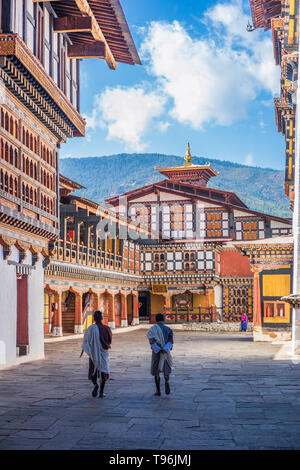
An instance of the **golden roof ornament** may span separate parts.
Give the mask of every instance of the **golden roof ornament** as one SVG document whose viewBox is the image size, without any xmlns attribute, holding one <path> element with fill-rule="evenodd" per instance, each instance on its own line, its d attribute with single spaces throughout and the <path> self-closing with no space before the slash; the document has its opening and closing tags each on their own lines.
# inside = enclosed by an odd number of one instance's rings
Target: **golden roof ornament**
<svg viewBox="0 0 300 470">
<path fill-rule="evenodd" d="M 190 165 L 192 161 L 192 157 L 190 151 L 190 146 L 189 141 L 187 144 L 186 155 L 184 159 L 185 161 L 184 166 Z"/>
</svg>

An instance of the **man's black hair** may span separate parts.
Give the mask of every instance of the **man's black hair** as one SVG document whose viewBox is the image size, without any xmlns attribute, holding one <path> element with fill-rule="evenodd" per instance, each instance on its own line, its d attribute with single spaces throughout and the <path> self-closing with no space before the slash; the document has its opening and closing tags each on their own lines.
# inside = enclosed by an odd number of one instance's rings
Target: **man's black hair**
<svg viewBox="0 0 300 470">
<path fill-rule="evenodd" d="M 156 315 L 156 322 L 164 321 L 164 317 L 163 314 L 159 313 Z"/>
<path fill-rule="evenodd" d="M 94 312 L 94 320 L 95 322 L 100 321 L 103 319 L 103 315 L 101 311 L 98 310 Z"/>
</svg>

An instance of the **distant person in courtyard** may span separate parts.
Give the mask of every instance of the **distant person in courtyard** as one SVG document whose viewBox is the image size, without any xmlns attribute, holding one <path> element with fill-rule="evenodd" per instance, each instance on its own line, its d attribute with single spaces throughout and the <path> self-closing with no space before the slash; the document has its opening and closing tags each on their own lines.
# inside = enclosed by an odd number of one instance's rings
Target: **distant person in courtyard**
<svg viewBox="0 0 300 470">
<path fill-rule="evenodd" d="M 104 390 L 105 384 L 109 377 L 109 355 L 108 351 L 111 347 L 112 337 L 112 333 L 110 328 L 102 323 L 103 315 L 99 310 L 94 313 L 94 319 L 95 323 L 88 328 L 85 332 L 81 355 L 85 352 L 89 357 L 89 367 L 88 378 L 94 383 L 94 388 L 91 395 L 96 398 L 99 387 L 98 382 L 98 378 L 101 379 L 99 397 L 105 397 Z"/>
<path fill-rule="evenodd" d="M 165 393 L 170 395 L 170 386 L 169 379 L 173 365 L 172 357 L 170 352 L 173 347 L 173 330 L 164 324 L 164 318 L 162 314 L 156 314 L 156 324 L 152 325 L 147 334 L 148 339 L 152 350 L 151 369 L 151 375 L 153 375 L 155 380 L 156 390 L 155 396 L 161 396 L 160 385 L 160 373 L 164 373 L 165 385 Z"/>
<path fill-rule="evenodd" d="M 248 318 L 246 314 L 243 314 L 241 318 L 241 330 L 243 331 L 247 331 L 247 328 Z"/>
</svg>

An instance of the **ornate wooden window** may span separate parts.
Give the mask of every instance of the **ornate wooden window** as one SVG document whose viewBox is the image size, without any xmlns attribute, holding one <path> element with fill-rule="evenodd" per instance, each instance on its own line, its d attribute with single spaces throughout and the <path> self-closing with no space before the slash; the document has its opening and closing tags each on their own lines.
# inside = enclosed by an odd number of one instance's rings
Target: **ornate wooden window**
<svg viewBox="0 0 300 470">
<path fill-rule="evenodd" d="M 264 238 L 264 223 L 263 221 L 253 220 L 238 220 L 235 225 L 236 233 L 236 239 L 239 240 L 255 240 L 259 238 Z"/>
<path fill-rule="evenodd" d="M 264 318 L 286 318 L 286 305 L 284 302 L 272 301 L 264 301 Z"/>
<path fill-rule="evenodd" d="M 184 205 L 183 205 L 175 204 L 177 205 L 172 205 L 170 208 L 170 224 L 171 234 L 172 238 L 183 238 L 184 236 Z"/>
<path fill-rule="evenodd" d="M 241 315 L 246 314 L 248 317 L 249 321 L 251 321 L 253 312 L 252 285 L 244 285 L 240 286 L 236 285 L 233 280 L 233 283 L 227 284 L 224 289 L 223 292 L 224 317 L 225 321 L 240 321 Z"/>
</svg>

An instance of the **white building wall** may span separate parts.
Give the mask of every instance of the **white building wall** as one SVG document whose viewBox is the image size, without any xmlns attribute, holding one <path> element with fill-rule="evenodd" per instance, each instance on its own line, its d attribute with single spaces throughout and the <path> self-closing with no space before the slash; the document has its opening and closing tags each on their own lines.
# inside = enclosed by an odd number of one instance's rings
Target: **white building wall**
<svg viewBox="0 0 300 470">
<path fill-rule="evenodd" d="M 16 361 L 16 315 L 17 311 L 16 282 L 17 282 L 16 275 L 16 266 L 8 265 L 6 260 L 3 259 L 3 247 L 0 245 L 0 368 L 5 365 L 12 364 Z M 12 256 L 9 258 L 17 262 L 17 256 L 18 252 L 13 246 L 12 251 Z"/>
<path fill-rule="evenodd" d="M 42 256 L 40 256 L 39 260 L 35 266 L 36 270 L 32 270 L 31 274 L 28 278 L 28 291 L 29 313 L 29 331 L 30 359 L 35 359 L 44 358 L 44 323 L 43 319 L 44 309 L 44 272 L 42 264 Z M 29 252 L 30 257 L 31 259 L 31 254 Z M 28 264 L 32 264 L 29 261 Z"/>
<path fill-rule="evenodd" d="M 24 356 L 17 357 L 16 339 L 17 331 L 17 284 L 16 269 L 15 265 L 10 265 L 3 258 L 3 249 L 0 245 L 0 369 L 8 366 L 15 365 L 20 363 L 44 358 L 44 333 L 43 329 L 44 287 L 44 271 L 42 265 L 42 256 L 28 277 L 28 318 L 29 340 L 29 354 Z M 19 254 L 18 250 L 13 246 L 9 260 L 18 262 Z M 32 255 L 28 251 L 25 259 L 22 264 L 32 264 Z"/>
</svg>

